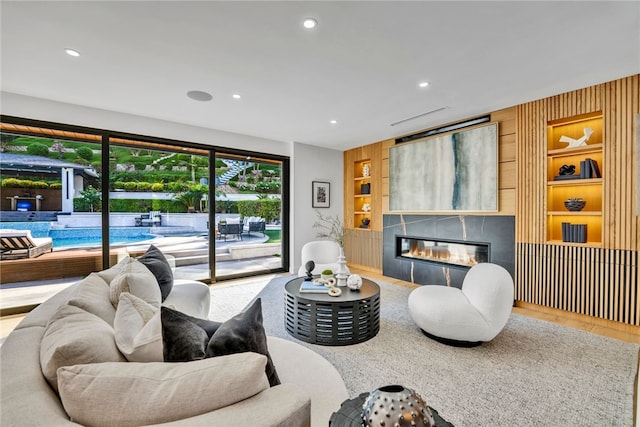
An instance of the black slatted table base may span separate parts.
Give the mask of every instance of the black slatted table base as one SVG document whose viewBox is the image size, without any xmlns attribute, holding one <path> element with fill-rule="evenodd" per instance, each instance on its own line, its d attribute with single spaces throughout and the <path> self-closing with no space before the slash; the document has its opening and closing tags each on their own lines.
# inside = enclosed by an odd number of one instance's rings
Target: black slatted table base
<svg viewBox="0 0 640 427">
<path fill-rule="evenodd" d="M 323 345 L 348 345 L 363 342 L 375 336 L 379 332 L 380 296 L 380 287 L 370 280 L 364 279 L 362 288 L 358 291 L 352 291 L 344 286 L 340 297 L 332 297 L 327 294 L 302 293 L 298 291 L 304 278 L 296 278 L 285 285 L 285 328 L 289 334 L 305 342 Z"/>
</svg>

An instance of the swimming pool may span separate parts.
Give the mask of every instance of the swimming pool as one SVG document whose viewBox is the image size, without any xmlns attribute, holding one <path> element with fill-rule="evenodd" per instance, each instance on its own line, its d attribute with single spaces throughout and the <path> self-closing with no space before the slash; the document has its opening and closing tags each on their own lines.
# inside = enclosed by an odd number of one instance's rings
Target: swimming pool
<svg viewBox="0 0 640 427">
<path fill-rule="evenodd" d="M 96 227 L 51 229 L 49 222 L 1 222 L 0 229 L 7 229 L 30 230 L 33 237 L 51 237 L 53 241 L 53 249 L 62 248 L 83 247 L 100 246 L 102 241 L 102 228 Z M 150 233 L 150 227 L 111 227 L 109 231 L 109 239 L 111 245 L 118 245 L 135 243 L 155 238 L 157 236 Z"/>
</svg>

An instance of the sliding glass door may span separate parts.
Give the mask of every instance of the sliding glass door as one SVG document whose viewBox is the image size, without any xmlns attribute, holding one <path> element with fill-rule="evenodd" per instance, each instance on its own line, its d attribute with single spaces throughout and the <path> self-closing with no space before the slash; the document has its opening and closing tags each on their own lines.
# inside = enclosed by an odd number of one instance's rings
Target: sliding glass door
<svg viewBox="0 0 640 427">
<path fill-rule="evenodd" d="M 109 204 L 110 254 L 118 260 L 126 255 L 139 256 L 153 244 L 162 251 L 174 268 L 174 278 L 179 279 L 207 280 L 211 278 L 209 231 L 209 185 L 209 150 L 172 146 L 131 139 L 111 138 L 109 142 Z"/>
<path fill-rule="evenodd" d="M 215 210 L 213 234 L 215 245 L 215 277 L 219 279 L 282 270 L 286 259 L 283 255 L 286 247 L 283 235 L 283 184 L 284 164 L 282 160 L 218 152 L 215 158 Z"/>
<path fill-rule="evenodd" d="M 163 251 L 174 267 L 175 278 L 212 282 L 231 278 L 288 270 L 288 183 L 289 161 L 286 157 L 185 142 L 2 116 L 0 147 L 2 198 L 0 213 L 0 229 L 18 230 L 35 238 L 52 239 L 52 250 L 32 259 L 21 253 L 2 252 L 0 284 L 61 279 L 78 280 L 92 272 L 112 266 L 125 256 L 139 256 L 153 244 Z M 8 258 L 19 259 L 19 264 L 4 262 Z"/>
</svg>

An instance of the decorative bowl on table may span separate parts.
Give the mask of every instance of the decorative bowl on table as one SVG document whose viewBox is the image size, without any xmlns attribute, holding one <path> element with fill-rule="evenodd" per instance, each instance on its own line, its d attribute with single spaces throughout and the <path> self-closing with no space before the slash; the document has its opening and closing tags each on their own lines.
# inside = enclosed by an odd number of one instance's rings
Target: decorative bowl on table
<svg viewBox="0 0 640 427">
<path fill-rule="evenodd" d="M 565 207 L 570 211 L 580 211 L 585 207 L 586 203 L 585 199 L 579 198 L 568 198 L 564 203 Z"/>
</svg>

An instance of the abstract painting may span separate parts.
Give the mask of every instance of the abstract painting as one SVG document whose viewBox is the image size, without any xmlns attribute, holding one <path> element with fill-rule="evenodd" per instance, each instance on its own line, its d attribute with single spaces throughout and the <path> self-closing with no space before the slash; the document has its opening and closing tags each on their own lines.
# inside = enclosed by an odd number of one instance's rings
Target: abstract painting
<svg viewBox="0 0 640 427">
<path fill-rule="evenodd" d="M 415 141 L 399 144 L 390 149 L 389 164 L 390 169 L 389 188 L 389 211 L 498 211 L 498 127 L 496 122 L 464 130 L 460 130 Z"/>
</svg>

